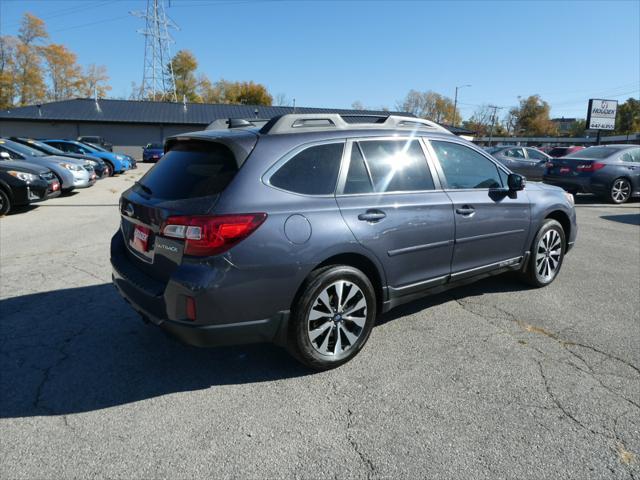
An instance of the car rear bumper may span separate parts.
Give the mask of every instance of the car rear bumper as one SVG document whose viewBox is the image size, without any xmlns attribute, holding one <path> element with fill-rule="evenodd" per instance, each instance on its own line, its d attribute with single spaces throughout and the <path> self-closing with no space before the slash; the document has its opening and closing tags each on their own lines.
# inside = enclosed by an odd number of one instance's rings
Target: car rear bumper
<svg viewBox="0 0 640 480">
<path fill-rule="evenodd" d="M 607 185 L 597 182 L 591 177 L 581 177 L 566 175 L 567 176 L 555 175 L 543 175 L 543 183 L 560 187 L 567 191 L 576 191 L 582 193 L 590 193 L 601 194 L 606 193 L 608 189 Z"/>
<path fill-rule="evenodd" d="M 129 259 L 121 233 L 118 231 L 112 239 L 111 248 L 112 278 L 114 285 L 123 298 L 142 316 L 143 320 L 155 324 L 187 344 L 203 347 L 279 341 L 279 334 L 288 317 L 288 312 L 280 312 L 270 318 L 236 323 L 195 324 L 187 320 L 178 320 L 170 317 L 180 317 L 186 296 L 196 296 L 192 285 L 188 286 L 173 279 L 165 283 L 153 279 L 134 266 Z"/>
</svg>

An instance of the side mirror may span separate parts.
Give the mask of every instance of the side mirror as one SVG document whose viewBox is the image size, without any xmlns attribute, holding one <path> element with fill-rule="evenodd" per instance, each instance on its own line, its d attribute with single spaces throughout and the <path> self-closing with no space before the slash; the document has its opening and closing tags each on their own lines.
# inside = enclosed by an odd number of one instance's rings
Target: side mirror
<svg viewBox="0 0 640 480">
<path fill-rule="evenodd" d="M 508 175 L 508 187 L 510 191 L 520 191 L 524 189 L 526 184 L 526 178 L 518 174 L 512 173 Z"/>
<path fill-rule="evenodd" d="M 1 153 L 0 151 L 0 159 L 5 160 L 10 160 L 10 155 L 6 152 L 2 151 Z"/>
</svg>

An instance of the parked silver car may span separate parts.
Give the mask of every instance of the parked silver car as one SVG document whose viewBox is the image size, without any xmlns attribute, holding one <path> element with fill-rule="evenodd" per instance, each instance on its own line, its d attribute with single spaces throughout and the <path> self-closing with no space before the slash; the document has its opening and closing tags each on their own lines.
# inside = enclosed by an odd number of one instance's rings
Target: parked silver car
<svg viewBox="0 0 640 480">
<path fill-rule="evenodd" d="M 529 180 L 541 181 L 545 171 L 545 165 L 553 158 L 543 152 L 535 148 L 530 147 L 510 146 L 500 146 L 488 148 L 487 151 L 505 166 L 512 171 L 525 176 Z"/>
<path fill-rule="evenodd" d="M 76 188 L 86 188 L 92 186 L 96 181 L 96 175 L 91 163 L 87 161 L 49 155 L 25 145 L 4 138 L 0 140 L 0 152 L 6 152 L 12 160 L 21 160 L 44 166 L 51 169 L 60 182 L 62 192 L 66 193 Z"/>
</svg>

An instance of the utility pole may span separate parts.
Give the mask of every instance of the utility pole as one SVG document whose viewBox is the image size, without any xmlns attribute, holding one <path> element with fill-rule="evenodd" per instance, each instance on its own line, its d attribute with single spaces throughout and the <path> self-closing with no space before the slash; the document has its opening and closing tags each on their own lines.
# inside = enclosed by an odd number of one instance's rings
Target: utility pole
<svg viewBox="0 0 640 480">
<path fill-rule="evenodd" d="M 489 144 L 488 146 L 491 146 L 493 133 L 495 122 L 497 110 L 504 108 L 505 107 L 501 107 L 493 105 L 489 105 L 488 107 L 493 109 L 492 119 L 490 131 Z"/>
<path fill-rule="evenodd" d="M 470 83 L 465 85 L 455 87 L 454 109 L 454 113 L 453 126 L 457 126 L 457 106 L 458 90 L 467 87 L 471 87 Z"/>
<path fill-rule="evenodd" d="M 169 28 L 179 29 L 177 25 L 166 15 L 165 6 L 165 0 L 147 0 L 146 12 L 129 12 L 135 16 L 145 19 L 145 28 L 137 31 L 145 36 L 145 51 L 143 67 L 143 78 L 139 94 L 141 99 L 162 100 L 167 99 L 177 103 L 177 97 L 175 79 L 171 59 L 170 44 L 174 42 L 169 32 Z"/>
</svg>

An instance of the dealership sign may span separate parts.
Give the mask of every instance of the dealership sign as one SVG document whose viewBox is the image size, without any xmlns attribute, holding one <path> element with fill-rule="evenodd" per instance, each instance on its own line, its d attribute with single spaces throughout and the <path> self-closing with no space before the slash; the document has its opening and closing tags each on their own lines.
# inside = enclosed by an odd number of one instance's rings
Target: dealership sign
<svg viewBox="0 0 640 480">
<path fill-rule="evenodd" d="M 615 130 L 615 123 L 617 107 L 617 100 L 594 99 L 590 99 L 589 102 L 586 124 L 586 129 L 603 130 Z"/>
</svg>

